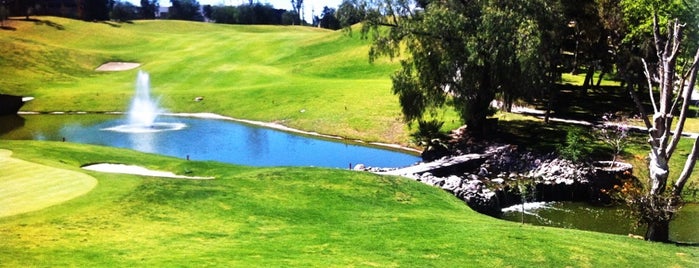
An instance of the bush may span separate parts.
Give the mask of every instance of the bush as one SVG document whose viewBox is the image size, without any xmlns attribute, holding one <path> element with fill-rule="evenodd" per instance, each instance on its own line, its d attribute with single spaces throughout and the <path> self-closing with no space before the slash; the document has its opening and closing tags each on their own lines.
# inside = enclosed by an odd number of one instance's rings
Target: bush
<svg viewBox="0 0 699 268">
<path fill-rule="evenodd" d="M 422 120 L 418 120 L 418 127 L 417 131 L 411 134 L 414 142 L 419 145 L 425 147 L 422 156 L 423 160 L 428 161 L 432 161 L 449 154 L 449 147 L 446 142 L 447 135 L 440 130 L 444 122 L 433 119 L 429 121 Z"/>
<path fill-rule="evenodd" d="M 562 157 L 566 159 L 574 162 L 578 162 L 589 157 L 590 151 L 588 146 L 589 144 L 589 139 L 585 135 L 581 129 L 577 128 L 570 128 L 567 132 L 565 146 L 560 146 L 558 149 L 559 153 Z"/>
</svg>

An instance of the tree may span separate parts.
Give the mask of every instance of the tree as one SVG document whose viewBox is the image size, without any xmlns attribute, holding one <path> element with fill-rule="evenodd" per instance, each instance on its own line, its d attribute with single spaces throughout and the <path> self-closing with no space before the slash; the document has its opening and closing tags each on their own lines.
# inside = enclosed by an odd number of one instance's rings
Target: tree
<svg viewBox="0 0 699 268">
<path fill-rule="evenodd" d="M 431 1 L 423 3 L 424 8 L 416 8 L 412 1 L 396 1 L 386 0 L 374 5 L 365 2 L 367 18 L 362 31 L 364 36 L 371 34 L 374 40 L 370 53 L 370 61 L 384 55 L 394 57 L 404 50 L 409 54 L 401 60 L 401 69 L 392 76 L 394 93 L 398 96 L 406 122 L 418 120 L 446 104 L 453 106 L 467 125 L 471 136 L 483 137 L 486 118 L 489 114 L 491 102 L 497 95 L 509 103 L 516 99 L 552 86 L 559 49 L 555 37 L 556 27 L 562 24 L 558 3 L 545 0 L 510 1 L 498 0 L 450 1 Z"/>
<path fill-rule="evenodd" d="M 5 3 L 3 0 L 2 5 L 0 5 L 0 28 L 3 28 L 4 30 L 5 26 L 4 23 L 6 19 L 9 12 L 5 5 Z"/>
<path fill-rule="evenodd" d="M 362 21 L 366 15 L 362 13 L 362 9 L 358 5 L 357 0 L 344 0 L 340 5 L 337 10 L 335 14 L 337 18 L 340 23 L 341 27 L 347 28 Z"/>
<path fill-rule="evenodd" d="M 699 140 L 695 138 L 694 144 L 681 172 L 675 181 L 670 192 L 666 192 L 670 171 L 668 163 L 676 151 L 677 146 L 681 137 L 689 109 L 689 102 L 692 90 L 695 85 L 699 60 L 699 49 L 697 49 L 692 61 L 683 67 L 686 71 L 678 73 L 678 65 L 681 61 L 683 34 L 686 24 L 682 24 L 677 20 L 667 22 L 667 30 L 666 37 L 662 36 L 657 11 L 653 12 L 653 34 L 654 46 L 658 62 L 655 72 L 644 61 L 645 69 L 653 109 L 652 122 L 636 95 L 634 98 L 643 117 L 648 131 L 650 147 L 649 164 L 650 188 L 647 193 L 643 206 L 655 208 L 658 213 L 644 218 L 648 226 L 645 238 L 652 241 L 661 241 L 665 242 L 669 240 L 669 224 L 681 198 L 682 191 L 691 174 L 699 155 Z M 655 98 L 653 90 L 655 82 L 657 82 L 659 98 Z M 674 117 L 679 112 L 679 117 L 673 132 L 672 127 Z"/>
<path fill-rule="evenodd" d="M 203 16 L 200 11 L 200 6 L 197 0 L 170 0 L 172 5 L 169 9 L 169 19 L 180 20 L 203 21 Z"/>
<path fill-rule="evenodd" d="M 157 12 L 159 8 L 159 4 L 158 0 L 142 0 L 140 1 L 141 7 L 141 11 L 140 9 L 141 17 L 141 18 L 146 19 L 155 19 L 156 13 Z"/>
<path fill-rule="evenodd" d="M 293 11 L 295 12 L 298 17 L 298 21 L 297 21 L 299 25 L 303 24 L 304 19 L 303 18 L 302 10 L 303 4 L 303 0 L 291 0 L 291 3 Z"/>
<path fill-rule="evenodd" d="M 135 6 L 129 2 L 123 2 L 117 1 L 113 6 L 110 13 L 110 19 L 118 21 L 130 21 L 138 18 L 140 12 L 139 8 Z"/>
<path fill-rule="evenodd" d="M 111 8 L 111 4 L 109 0 L 91 0 L 89 1 L 85 1 L 84 4 L 85 7 L 83 15 L 83 20 L 88 21 L 103 21 L 109 19 L 109 12 Z"/>
<path fill-rule="evenodd" d="M 335 15 L 336 13 L 335 9 L 325 6 L 319 18 L 317 18 L 318 24 L 319 27 L 324 28 L 335 30 L 339 29 L 341 28 L 339 20 L 337 19 Z"/>
</svg>

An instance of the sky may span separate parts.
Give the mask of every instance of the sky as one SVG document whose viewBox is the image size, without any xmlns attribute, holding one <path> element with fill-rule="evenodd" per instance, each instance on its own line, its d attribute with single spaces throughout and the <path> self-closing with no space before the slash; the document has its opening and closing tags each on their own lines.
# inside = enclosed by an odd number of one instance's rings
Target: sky
<svg viewBox="0 0 699 268">
<path fill-rule="evenodd" d="M 319 16 L 325 6 L 336 8 L 341 4 L 342 0 L 303 0 L 305 20 L 311 23 L 313 15 Z M 198 0 L 200 5 L 238 5 L 248 3 L 250 0 Z M 264 4 L 270 4 L 278 9 L 292 10 L 291 0 L 254 0 L 254 2 L 258 2 Z M 170 0 L 160 0 L 160 6 L 166 7 L 171 5 Z M 136 5 L 140 5 L 140 0 L 126 0 Z"/>
</svg>

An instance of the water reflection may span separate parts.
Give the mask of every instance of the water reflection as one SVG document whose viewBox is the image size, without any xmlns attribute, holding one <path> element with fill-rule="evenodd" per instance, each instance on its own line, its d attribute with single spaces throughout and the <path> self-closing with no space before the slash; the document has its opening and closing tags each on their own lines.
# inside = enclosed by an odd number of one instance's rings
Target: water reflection
<svg viewBox="0 0 699 268">
<path fill-rule="evenodd" d="M 633 218 L 625 206 L 601 207 L 578 202 L 539 202 L 535 203 L 526 203 L 523 215 L 521 211 L 520 204 L 504 209 L 502 218 L 510 221 L 519 222 L 523 219 L 525 223 L 537 225 L 586 230 L 624 235 L 632 234 L 643 235 L 646 227 L 637 227 Z M 699 204 L 686 204 L 679 212 L 676 217 L 671 223 L 670 238 L 675 241 L 699 243 L 699 230 L 696 223 L 699 218 Z"/>
<path fill-rule="evenodd" d="M 155 147 L 156 141 L 156 134 L 151 132 L 147 132 L 143 133 L 132 133 L 128 134 L 131 145 L 130 147 L 138 151 L 152 153 L 156 153 Z"/>
<path fill-rule="evenodd" d="M 16 115 L 10 115 L 0 116 L 0 135 L 8 133 L 16 129 L 21 128 L 25 125 L 25 120 L 24 118 L 20 116 L 15 114 Z"/>
<path fill-rule="evenodd" d="M 246 150 L 250 152 L 250 157 L 261 157 L 269 153 L 270 150 L 269 145 L 270 143 L 267 135 L 265 131 L 263 131 L 259 128 L 246 128 L 246 145 L 247 149 Z"/>
</svg>

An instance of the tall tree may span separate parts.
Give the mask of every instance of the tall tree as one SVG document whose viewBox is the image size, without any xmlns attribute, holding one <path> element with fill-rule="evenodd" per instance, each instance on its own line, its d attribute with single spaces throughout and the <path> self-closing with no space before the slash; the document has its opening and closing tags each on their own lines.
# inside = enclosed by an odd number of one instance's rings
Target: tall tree
<svg viewBox="0 0 699 268">
<path fill-rule="evenodd" d="M 6 19 L 9 12 L 4 3 L 4 1 L 1 6 L 0 4 L 0 28 L 5 28 L 5 27 L 4 23 Z"/>
<path fill-rule="evenodd" d="M 697 49 L 692 61 L 685 66 L 686 72 L 678 72 L 678 63 L 682 48 L 681 44 L 685 24 L 681 24 L 678 20 L 668 22 L 667 32 L 666 36 L 662 36 L 657 13 L 653 13 L 653 40 L 658 59 L 658 64 L 654 73 L 646 64 L 645 72 L 648 81 L 653 110 L 652 120 L 647 120 L 648 116 L 637 97 L 634 97 L 645 120 L 651 148 L 649 165 L 650 187 L 643 205 L 660 211 L 660 213 L 645 216 L 644 220 L 648 227 L 645 238 L 652 241 L 669 241 L 669 224 L 680 199 L 682 191 L 692 172 L 699 155 L 699 141 L 696 137 L 693 147 L 685 162 L 685 165 L 671 189 L 670 193 L 666 196 L 666 190 L 670 174 L 669 161 L 675 152 L 682 135 L 689 109 L 689 100 L 695 85 L 699 60 L 699 49 Z M 654 98 L 653 85 L 657 81 L 659 97 Z M 679 117 L 673 132 L 672 126 L 677 112 Z"/>
<path fill-rule="evenodd" d="M 370 52 L 370 59 L 385 55 L 396 56 L 404 50 L 409 54 L 401 60 L 402 68 L 392 76 L 394 93 L 398 96 L 406 122 L 418 120 L 431 111 L 446 104 L 452 105 L 459 113 L 473 136 L 482 137 L 491 101 L 498 95 L 510 102 L 540 88 L 550 87 L 552 69 L 557 65 L 552 63 L 559 51 L 553 36 L 557 26 L 562 24 L 558 2 L 543 0 L 511 1 L 500 0 L 446 1 L 423 1 L 424 8 L 417 9 L 414 1 L 385 0 L 373 5 L 369 2 L 362 3 L 366 8 L 367 19 L 363 29 L 364 35 L 372 35 L 374 42 Z"/>
<path fill-rule="evenodd" d="M 343 1 L 338 8 L 336 12 L 336 16 L 340 23 L 342 27 L 349 27 L 353 25 L 362 21 L 365 16 L 366 15 L 362 13 L 362 9 L 358 5 L 357 0 L 343 0 Z"/>
<path fill-rule="evenodd" d="M 199 21 L 203 21 L 203 15 L 200 10 L 200 6 L 197 0 L 170 0 L 172 5 L 169 9 L 169 19 Z"/>
<path fill-rule="evenodd" d="M 302 9 L 303 5 L 303 0 L 291 0 L 291 3 L 293 11 L 295 12 L 298 17 L 298 24 L 301 25 L 302 25 L 304 21 Z"/>
<path fill-rule="evenodd" d="M 109 12 L 111 8 L 112 3 L 108 0 L 91 0 L 89 1 L 85 1 L 84 4 L 85 6 L 83 16 L 83 20 L 88 21 L 103 21 L 109 19 Z"/>
<path fill-rule="evenodd" d="M 156 13 L 157 12 L 159 8 L 159 4 L 158 0 L 142 0 L 140 1 L 141 7 L 141 11 L 140 9 L 141 17 L 144 19 L 155 19 Z"/>
<path fill-rule="evenodd" d="M 129 2 L 116 1 L 112 7 L 110 13 L 110 19 L 117 21 L 123 21 L 121 22 L 130 21 L 138 18 L 140 13 L 140 9 L 134 5 Z"/>
<path fill-rule="evenodd" d="M 341 28 L 340 23 L 338 19 L 337 19 L 335 15 L 336 13 L 335 9 L 325 6 L 322 12 L 320 17 L 316 17 L 317 22 L 319 27 L 329 29 L 336 30 Z"/>
</svg>

